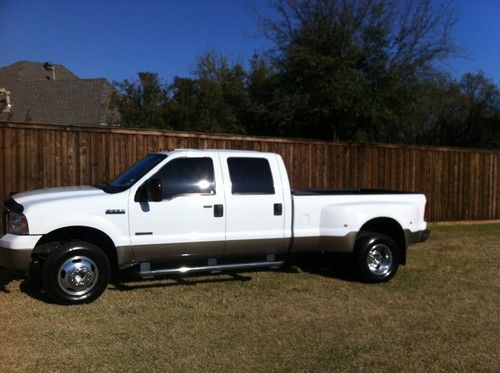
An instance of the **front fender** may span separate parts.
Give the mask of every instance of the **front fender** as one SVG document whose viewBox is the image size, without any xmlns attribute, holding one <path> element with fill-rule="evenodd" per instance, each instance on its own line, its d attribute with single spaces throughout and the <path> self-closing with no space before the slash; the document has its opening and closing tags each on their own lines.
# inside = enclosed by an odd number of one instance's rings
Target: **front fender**
<svg viewBox="0 0 500 373">
<path fill-rule="evenodd" d="M 44 235 L 59 229 L 75 226 L 79 226 L 91 228 L 98 230 L 108 235 L 116 247 L 130 246 L 130 238 L 128 232 L 128 220 L 127 215 L 112 215 L 98 216 L 79 213 L 81 214 L 65 214 L 59 217 L 55 214 L 48 218 L 38 220 L 34 217 L 28 215 L 28 223 L 30 227 L 30 234 L 39 235 Z M 34 230 L 31 230 L 31 226 L 33 226 Z"/>
</svg>

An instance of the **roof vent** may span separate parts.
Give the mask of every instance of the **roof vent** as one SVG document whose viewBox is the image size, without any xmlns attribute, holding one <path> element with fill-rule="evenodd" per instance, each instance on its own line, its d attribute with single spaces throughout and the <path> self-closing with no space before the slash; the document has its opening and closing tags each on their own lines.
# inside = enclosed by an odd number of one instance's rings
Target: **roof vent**
<svg viewBox="0 0 500 373">
<path fill-rule="evenodd" d="M 10 101 L 10 91 L 9 91 L 4 88 L 0 88 L 0 103 L 4 103 L 4 104 L 0 106 L 1 110 L 1 112 L 10 112 L 12 105 Z"/>
<path fill-rule="evenodd" d="M 52 73 L 52 79 L 50 80 L 55 80 L 55 66 L 51 63 L 49 62 L 45 62 L 43 66 L 47 71 L 51 71 Z"/>
</svg>

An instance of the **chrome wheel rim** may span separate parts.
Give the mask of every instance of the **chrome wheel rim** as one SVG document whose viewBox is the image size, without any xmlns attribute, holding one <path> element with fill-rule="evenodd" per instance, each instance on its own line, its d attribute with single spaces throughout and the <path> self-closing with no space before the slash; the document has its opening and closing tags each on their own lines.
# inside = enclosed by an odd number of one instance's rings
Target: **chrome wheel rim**
<svg viewBox="0 0 500 373">
<path fill-rule="evenodd" d="M 367 258 L 367 262 L 370 272 L 378 276 L 383 276 L 388 274 L 391 270 L 393 263 L 393 257 L 391 249 L 387 245 L 383 244 L 377 244 L 372 247 L 369 250 Z"/>
<path fill-rule="evenodd" d="M 83 256 L 74 256 L 65 261 L 60 267 L 58 271 L 58 282 L 61 289 L 70 296 L 83 296 L 93 289 L 97 282 L 98 276 L 98 269 L 94 261 L 87 257 Z"/>
</svg>

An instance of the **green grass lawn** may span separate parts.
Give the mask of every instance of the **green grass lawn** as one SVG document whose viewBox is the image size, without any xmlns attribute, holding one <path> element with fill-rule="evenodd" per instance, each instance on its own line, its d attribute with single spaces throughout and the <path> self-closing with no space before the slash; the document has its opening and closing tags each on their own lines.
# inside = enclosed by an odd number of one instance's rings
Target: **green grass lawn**
<svg viewBox="0 0 500 373">
<path fill-rule="evenodd" d="M 306 265 L 292 266 L 291 270 L 244 273 L 238 276 L 220 275 L 187 278 L 183 281 L 167 279 L 110 285 L 102 297 L 90 305 L 66 307 L 47 303 L 27 282 L 0 269 L 0 371 L 27 370 L 140 371 L 149 370 L 176 371 L 305 371 L 430 371 L 500 371 L 500 298 L 499 262 L 500 258 L 500 224 L 477 225 L 434 226 L 429 241 L 409 248 L 408 265 L 402 267 L 393 280 L 385 284 L 363 284 L 354 280 L 348 260 L 340 257 L 333 261 L 309 260 Z"/>
</svg>

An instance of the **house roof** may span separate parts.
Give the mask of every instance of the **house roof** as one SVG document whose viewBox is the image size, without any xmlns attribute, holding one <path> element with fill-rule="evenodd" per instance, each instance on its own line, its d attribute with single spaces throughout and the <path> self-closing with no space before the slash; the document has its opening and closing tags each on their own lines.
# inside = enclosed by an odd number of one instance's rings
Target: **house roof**
<svg viewBox="0 0 500 373">
<path fill-rule="evenodd" d="M 4 88 L 10 92 L 10 100 L 11 106 L 10 110 L 0 112 L 0 121 L 25 122 L 54 124 L 96 126 L 109 124 L 110 116 L 116 115 L 115 111 L 109 108 L 110 95 L 114 90 L 113 86 L 105 79 L 101 78 L 95 79 L 82 79 L 61 65 L 55 65 L 55 80 L 52 80 L 52 71 L 45 69 L 44 64 L 35 62 L 21 61 L 0 69 L 0 88 Z"/>
<path fill-rule="evenodd" d="M 52 72 L 44 67 L 44 63 L 25 61 L 20 61 L 4 67 L 0 69 L 0 82 L 13 80 L 20 81 L 46 81 L 52 79 Z M 56 80 L 75 80 L 80 78 L 62 65 L 53 64 Z"/>
<path fill-rule="evenodd" d="M 109 101 L 109 96 L 113 91 L 113 86 L 104 79 L 79 79 L 63 81 L 13 81 L 0 83 L 1 86 L 11 92 L 11 111 L 0 113 L 0 121 L 30 122 L 54 124 L 83 125 L 106 125 Z"/>
</svg>

